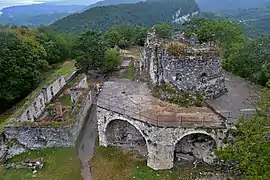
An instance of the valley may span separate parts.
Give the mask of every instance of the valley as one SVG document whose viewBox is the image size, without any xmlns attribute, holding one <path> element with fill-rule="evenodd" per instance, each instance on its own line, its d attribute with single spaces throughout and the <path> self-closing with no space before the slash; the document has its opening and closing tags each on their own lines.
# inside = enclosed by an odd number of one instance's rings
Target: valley
<svg viewBox="0 0 270 180">
<path fill-rule="evenodd" d="M 50 180 L 208 180 L 265 180 L 270 176 L 270 146 L 269 142 L 270 126 L 270 38 L 267 24 L 269 4 L 268 0 L 234 2 L 229 0 L 217 2 L 210 0 L 148 0 L 144 1 L 132 0 L 75 1 L 71 0 L 53 1 L 42 3 L 3 8 L 0 19 L 0 179 L 7 180 L 27 179 Z"/>
</svg>

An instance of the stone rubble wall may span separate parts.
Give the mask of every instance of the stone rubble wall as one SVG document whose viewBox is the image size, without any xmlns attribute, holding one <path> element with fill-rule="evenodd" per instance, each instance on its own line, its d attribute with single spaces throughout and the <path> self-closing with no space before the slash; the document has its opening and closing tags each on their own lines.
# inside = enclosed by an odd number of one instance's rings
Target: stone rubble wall
<svg viewBox="0 0 270 180">
<path fill-rule="evenodd" d="M 80 106 L 81 106 L 79 111 L 74 120 L 74 124 L 65 125 L 57 127 L 45 126 L 39 126 L 33 127 L 29 126 L 19 125 L 12 124 L 5 127 L 4 132 L 5 137 L 7 142 L 14 141 L 18 143 L 9 148 L 7 158 L 10 158 L 17 154 L 19 154 L 30 149 L 31 150 L 46 148 L 63 147 L 74 147 L 76 143 L 78 137 L 88 115 L 92 104 L 92 93 L 90 90 L 83 102 Z"/>
<path fill-rule="evenodd" d="M 69 77 L 65 79 L 64 76 L 60 76 L 55 79 L 52 83 L 45 86 L 39 93 L 36 97 L 30 104 L 27 108 L 25 108 L 21 114 L 18 117 L 17 116 L 15 121 L 19 122 L 30 121 L 35 121 L 35 119 L 39 118 L 41 114 L 42 114 L 46 107 L 46 103 L 47 103 L 54 99 L 53 98 L 57 97 L 61 91 L 66 85 L 68 83 L 75 77 L 76 77 L 79 72 L 79 70 L 75 71 L 69 76 Z M 78 85 L 82 86 L 84 85 L 81 81 Z M 84 80 L 86 77 L 87 76 L 84 76 Z"/>
<path fill-rule="evenodd" d="M 54 82 L 50 84 L 43 88 L 41 92 L 39 94 L 31 103 L 23 112 L 20 116 L 16 118 L 17 123 L 18 122 L 29 121 L 33 121 L 39 117 L 42 113 L 44 110 L 46 106 L 45 104 L 51 101 L 52 98 L 66 85 L 66 81 L 64 77 L 65 76 L 59 76 Z"/>
<path fill-rule="evenodd" d="M 109 144 L 106 134 L 107 126 L 111 121 L 118 120 L 127 122 L 135 127 L 142 135 L 145 139 L 148 151 L 147 165 L 152 168 L 156 170 L 169 169 L 173 167 L 174 156 L 174 152 L 177 142 L 181 140 L 185 136 L 198 133 L 207 135 L 211 137 L 216 143 L 218 149 L 223 145 L 223 141 L 226 137 L 227 129 L 213 129 L 195 128 L 197 127 L 189 128 L 180 127 L 176 128 L 170 128 L 153 126 L 143 122 L 135 120 L 114 112 L 98 107 L 97 110 L 98 127 L 99 135 L 99 142 L 101 146 L 108 146 Z"/>
<path fill-rule="evenodd" d="M 218 97 L 222 95 L 227 92 L 225 84 L 225 77 L 223 76 L 223 72 L 220 60 L 218 57 L 214 58 L 200 59 L 180 59 L 169 54 L 166 50 L 166 45 L 165 40 L 159 39 L 157 36 L 154 28 L 149 30 L 145 44 L 144 49 L 141 55 L 140 67 L 141 73 L 146 72 L 149 74 L 150 84 L 154 85 L 158 85 L 163 82 L 170 83 L 180 91 L 187 91 L 195 93 L 199 93 L 203 94 L 206 98 L 211 99 Z"/>
</svg>

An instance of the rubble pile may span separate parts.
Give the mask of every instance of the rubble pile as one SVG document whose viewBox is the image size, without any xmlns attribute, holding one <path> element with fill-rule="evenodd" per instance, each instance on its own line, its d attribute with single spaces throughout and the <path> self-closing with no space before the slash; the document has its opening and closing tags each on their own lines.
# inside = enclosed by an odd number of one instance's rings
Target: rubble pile
<svg viewBox="0 0 270 180">
<path fill-rule="evenodd" d="M 12 168 L 17 169 L 28 169 L 28 170 L 33 172 L 33 174 L 38 172 L 36 171 L 38 171 L 43 168 L 44 163 L 44 159 L 42 158 L 38 158 L 40 159 L 28 159 L 18 163 L 15 163 L 7 164 L 6 167 L 8 169 Z"/>
</svg>

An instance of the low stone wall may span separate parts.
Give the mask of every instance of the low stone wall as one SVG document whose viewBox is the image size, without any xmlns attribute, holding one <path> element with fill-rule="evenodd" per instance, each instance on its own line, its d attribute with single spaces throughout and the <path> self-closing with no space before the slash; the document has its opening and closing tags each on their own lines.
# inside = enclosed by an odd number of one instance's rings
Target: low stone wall
<svg viewBox="0 0 270 180">
<path fill-rule="evenodd" d="M 7 158 L 10 158 L 15 155 L 19 154 L 28 150 L 33 150 L 45 148 L 64 147 L 71 147 L 75 146 L 78 137 L 82 128 L 87 117 L 92 104 L 92 100 L 91 91 L 89 91 L 80 107 L 79 111 L 75 117 L 74 123 L 71 123 L 67 125 L 59 126 L 55 127 L 49 126 L 30 126 L 14 124 L 5 127 L 4 134 L 5 139 L 6 137 L 6 142 L 9 146 L 8 150 Z"/>
</svg>

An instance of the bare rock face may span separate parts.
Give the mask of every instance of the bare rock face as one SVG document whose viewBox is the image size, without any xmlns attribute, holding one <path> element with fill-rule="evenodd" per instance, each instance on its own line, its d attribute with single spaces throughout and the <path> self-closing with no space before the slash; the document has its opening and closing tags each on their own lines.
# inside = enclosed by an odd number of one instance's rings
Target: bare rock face
<svg viewBox="0 0 270 180">
<path fill-rule="evenodd" d="M 141 73 L 143 72 L 147 72 L 149 77 L 149 83 L 153 85 L 158 85 L 164 82 L 172 85 L 179 91 L 186 91 L 203 94 L 208 99 L 213 99 L 218 97 L 227 92 L 225 85 L 225 79 L 223 75 L 223 71 L 221 65 L 220 58 L 216 55 L 212 53 L 214 48 L 206 44 L 189 44 L 195 41 L 183 40 L 183 35 L 181 42 L 179 42 L 179 38 L 176 40 L 183 45 L 184 49 L 183 51 L 179 52 L 179 56 L 172 55 L 167 49 L 169 44 L 168 40 L 161 39 L 157 37 L 157 34 L 154 28 L 149 30 L 143 51 L 141 55 L 140 68 Z"/>
</svg>

